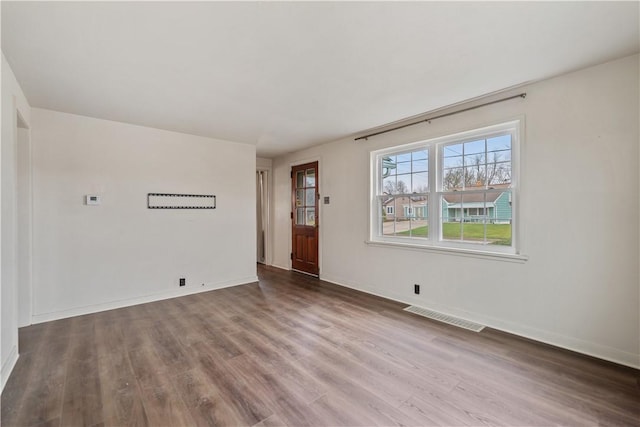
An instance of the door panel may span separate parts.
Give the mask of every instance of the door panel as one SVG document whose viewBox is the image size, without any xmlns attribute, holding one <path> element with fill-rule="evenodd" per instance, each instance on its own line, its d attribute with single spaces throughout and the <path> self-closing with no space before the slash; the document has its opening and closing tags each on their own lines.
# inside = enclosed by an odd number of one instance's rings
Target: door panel
<svg viewBox="0 0 640 427">
<path fill-rule="evenodd" d="M 291 173 L 292 203 L 291 217 L 292 221 L 292 269 L 315 275 L 319 275 L 318 252 L 318 238 L 319 216 L 318 202 L 319 196 L 318 181 L 318 161 L 301 165 L 294 166 Z"/>
</svg>

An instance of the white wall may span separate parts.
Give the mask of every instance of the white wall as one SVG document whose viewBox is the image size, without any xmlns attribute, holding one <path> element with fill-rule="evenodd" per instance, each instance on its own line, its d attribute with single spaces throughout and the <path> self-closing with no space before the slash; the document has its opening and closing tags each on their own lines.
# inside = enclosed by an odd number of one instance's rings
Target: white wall
<svg viewBox="0 0 640 427">
<path fill-rule="evenodd" d="M 37 322 L 146 301 L 255 281 L 256 277 L 255 251 L 255 181 L 256 159 L 255 146 L 235 143 L 33 108 L 32 131 L 33 200 L 33 321 Z M 146 197 L 149 192 L 169 193 L 212 194 L 217 195 L 217 208 L 213 210 L 147 210 Z M 102 197 L 101 206 L 85 206 L 83 196 L 96 193 Z M 179 277 L 186 277 L 187 287 L 178 288 Z"/>
<path fill-rule="evenodd" d="M 266 158 L 257 157 L 256 160 L 256 168 L 260 170 L 270 170 L 272 167 L 272 159 Z"/>
<path fill-rule="evenodd" d="M 18 335 L 17 290 L 18 276 L 17 235 L 17 153 L 18 133 L 17 122 L 19 113 L 27 126 L 30 122 L 30 107 L 4 55 L 2 55 L 1 72 L 2 76 L 1 87 L 1 138 L 0 163 L 1 175 L 0 193 L 1 201 L 0 220 L 1 224 L 0 231 L 0 276 L 1 284 L 0 359 L 1 363 L 0 384 L 3 388 L 10 373 L 18 358 Z"/>
<path fill-rule="evenodd" d="M 273 164 L 274 180 L 274 265 L 289 267 L 290 237 L 290 165 L 319 157 L 322 195 L 332 197 L 329 205 L 320 205 L 321 278 L 394 299 L 464 317 L 493 327 L 640 368 L 639 248 L 638 105 L 638 59 L 636 55 L 526 86 L 527 99 L 502 103 L 356 142 L 348 138 L 275 159 Z M 521 196 L 522 248 L 530 260 L 519 263 L 430 252 L 365 245 L 368 235 L 369 181 L 369 154 L 372 150 L 454 133 L 521 116 L 525 117 L 525 140 L 522 156 Z M 422 284 L 422 295 L 413 295 L 413 283 Z"/>
</svg>

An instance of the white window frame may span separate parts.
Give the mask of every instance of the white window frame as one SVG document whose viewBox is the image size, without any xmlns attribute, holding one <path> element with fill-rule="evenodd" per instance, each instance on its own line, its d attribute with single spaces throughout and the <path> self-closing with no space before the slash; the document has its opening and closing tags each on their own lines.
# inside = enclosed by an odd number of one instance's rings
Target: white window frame
<svg viewBox="0 0 640 427">
<path fill-rule="evenodd" d="M 371 179 L 370 210 L 370 229 L 369 244 L 415 249 L 422 249 L 521 260 L 527 259 L 521 254 L 520 235 L 520 214 L 518 205 L 520 184 L 520 155 L 523 144 L 524 118 L 519 118 L 497 124 L 431 139 L 391 147 L 370 152 Z M 443 147 L 455 143 L 462 143 L 482 138 L 487 138 L 507 133 L 511 134 L 511 178 L 510 195 L 512 214 L 512 246 L 489 245 L 462 241 L 441 240 L 442 196 L 448 192 L 442 190 L 442 157 Z M 382 217 L 378 198 L 382 193 L 381 160 L 385 156 L 419 149 L 428 150 L 428 172 L 429 181 L 428 190 L 428 215 L 429 237 L 387 236 L 382 234 Z"/>
<path fill-rule="evenodd" d="M 386 214 L 389 215 L 395 215 L 394 210 L 394 206 L 386 206 Z"/>
</svg>

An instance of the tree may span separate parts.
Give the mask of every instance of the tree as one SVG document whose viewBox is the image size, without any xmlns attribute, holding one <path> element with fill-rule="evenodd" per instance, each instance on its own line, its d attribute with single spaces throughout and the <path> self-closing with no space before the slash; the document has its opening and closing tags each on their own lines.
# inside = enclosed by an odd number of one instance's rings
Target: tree
<svg viewBox="0 0 640 427">
<path fill-rule="evenodd" d="M 458 168 L 448 169 L 444 176 L 443 181 L 444 188 L 449 190 L 453 189 L 462 188 L 465 178 L 462 167 Z"/>
<path fill-rule="evenodd" d="M 487 172 L 487 177 L 486 181 L 488 186 L 498 184 L 508 183 L 511 182 L 511 163 L 506 161 L 503 162 L 501 158 L 503 156 L 498 152 L 494 152 L 492 161 L 487 163 L 486 174 Z"/>
<path fill-rule="evenodd" d="M 460 189 L 464 187 L 487 186 L 509 183 L 511 180 L 511 162 L 502 160 L 503 153 L 499 152 L 491 152 L 491 160 L 485 162 L 484 154 L 478 154 L 467 164 L 462 165 L 462 161 L 454 167 L 446 170 L 443 179 L 444 188 L 449 190 Z"/>
<path fill-rule="evenodd" d="M 404 181 L 392 182 L 394 181 L 387 181 L 384 186 L 383 193 L 390 194 L 409 194 L 409 189 Z"/>
</svg>

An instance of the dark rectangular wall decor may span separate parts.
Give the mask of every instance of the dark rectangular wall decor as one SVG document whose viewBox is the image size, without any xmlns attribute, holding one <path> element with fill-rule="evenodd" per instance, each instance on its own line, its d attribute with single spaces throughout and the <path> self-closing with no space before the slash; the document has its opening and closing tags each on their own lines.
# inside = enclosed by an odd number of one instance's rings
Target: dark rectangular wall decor
<svg viewBox="0 0 640 427">
<path fill-rule="evenodd" d="M 163 193 L 148 193 L 147 198 L 147 204 L 149 209 L 216 209 L 216 196 L 214 195 L 173 194 Z"/>
</svg>

